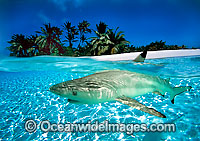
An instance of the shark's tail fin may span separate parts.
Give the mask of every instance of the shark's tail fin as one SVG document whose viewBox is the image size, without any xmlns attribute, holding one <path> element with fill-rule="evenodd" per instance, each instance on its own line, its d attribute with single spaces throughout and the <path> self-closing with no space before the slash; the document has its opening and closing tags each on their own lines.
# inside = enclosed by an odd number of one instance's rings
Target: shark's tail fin
<svg viewBox="0 0 200 141">
<path fill-rule="evenodd" d="M 175 87 L 173 88 L 173 92 L 171 93 L 170 98 L 171 101 L 174 105 L 174 99 L 176 95 L 178 95 L 183 92 L 187 90 L 189 91 L 192 87 L 190 86 L 187 86 L 183 87 Z"/>
<path fill-rule="evenodd" d="M 146 50 L 145 50 L 132 61 L 137 62 L 144 62 L 145 58 L 146 58 L 147 52 Z"/>
</svg>

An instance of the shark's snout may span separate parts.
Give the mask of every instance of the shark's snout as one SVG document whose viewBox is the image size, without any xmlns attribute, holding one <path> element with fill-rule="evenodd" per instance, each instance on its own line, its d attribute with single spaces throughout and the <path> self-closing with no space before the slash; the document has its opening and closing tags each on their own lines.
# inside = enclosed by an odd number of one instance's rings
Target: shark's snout
<svg viewBox="0 0 200 141">
<path fill-rule="evenodd" d="M 54 85 L 49 88 L 49 91 L 58 95 L 68 94 L 70 91 L 69 92 L 67 87 L 66 87 L 61 83 L 59 84 Z"/>
<path fill-rule="evenodd" d="M 56 89 L 55 86 L 52 86 L 48 89 L 52 92 L 55 92 Z"/>
</svg>

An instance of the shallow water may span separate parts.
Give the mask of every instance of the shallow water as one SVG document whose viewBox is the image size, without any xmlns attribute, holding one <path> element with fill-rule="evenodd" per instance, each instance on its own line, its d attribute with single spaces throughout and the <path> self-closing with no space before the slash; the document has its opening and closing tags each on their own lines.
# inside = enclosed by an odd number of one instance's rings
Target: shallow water
<svg viewBox="0 0 200 141">
<path fill-rule="evenodd" d="M 200 121 L 199 123 L 200 109 L 200 56 L 196 56 L 192 57 L 168 58 L 162 59 L 146 60 L 145 63 L 134 63 L 131 61 L 109 62 L 103 62 L 85 58 L 42 57 L 22 58 L 5 57 L 0 60 L 0 100 L 1 98 L 0 107 L 1 112 L 0 116 L 2 120 L 0 122 L 0 139 L 7 140 L 45 140 L 59 139 L 94 140 L 120 139 L 129 140 L 170 140 L 200 140 Z M 104 70 L 110 70 L 115 69 L 126 70 L 148 74 L 159 76 L 163 78 L 170 78 L 170 82 L 172 86 L 192 86 L 191 92 L 185 92 L 175 98 L 175 105 L 171 105 L 168 94 L 163 97 L 151 93 L 138 97 L 134 98 L 148 106 L 150 106 L 161 112 L 167 116 L 167 119 L 162 119 L 137 110 L 117 102 L 109 102 L 91 105 L 80 105 L 70 104 L 67 102 L 67 98 L 60 97 L 48 91 L 49 87 L 58 83 L 78 78 Z M 53 123 L 86 123 L 89 121 L 97 121 L 102 122 L 106 120 L 113 123 L 144 123 L 148 124 L 155 123 L 165 123 L 172 122 L 176 124 L 176 133 L 167 133 L 163 132 L 157 133 L 150 133 L 136 132 L 131 135 L 127 135 L 126 133 L 116 132 L 44 132 L 39 129 L 35 133 L 30 133 L 25 130 L 24 125 L 27 119 L 34 119 L 38 125 L 40 121 L 47 120 Z M 176 120 L 178 116 L 183 116 L 177 120 Z"/>
</svg>

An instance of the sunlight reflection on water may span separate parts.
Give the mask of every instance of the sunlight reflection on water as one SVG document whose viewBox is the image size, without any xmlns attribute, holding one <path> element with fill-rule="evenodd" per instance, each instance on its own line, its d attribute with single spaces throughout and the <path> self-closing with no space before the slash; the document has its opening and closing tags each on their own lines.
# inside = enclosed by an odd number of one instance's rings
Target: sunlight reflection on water
<svg viewBox="0 0 200 141">
<path fill-rule="evenodd" d="M 164 64 L 163 66 L 147 65 L 133 65 L 133 62 L 129 61 L 111 62 L 102 62 L 84 58 L 64 58 L 34 57 L 23 59 L 24 58 L 6 59 L 0 61 L 0 93 L 1 91 L 0 100 L 1 98 L 0 108 L 2 112 L 0 124 L 0 138 L 10 140 L 18 139 L 23 140 L 29 140 L 33 139 L 38 140 L 43 140 L 47 138 L 50 140 L 55 139 L 68 139 L 93 140 L 97 139 L 101 140 L 114 139 L 141 140 L 146 136 L 150 138 L 151 136 L 146 133 L 139 132 L 132 135 L 128 135 L 125 133 L 116 132 L 116 133 L 99 132 L 95 133 L 91 132 L 79 132 L 65 133 L 53 132 L 45 133 L 40 130 L 30 134 L 24 130 L 24 124 L 27 119 L 34 119 L 38 123 L 42 120 L 48 120 L 54 123 L 68 123 L 66 122 L 75 123 L 80 122 L 85 123 L 89 120 L 102 122 L 106 120 L 115 123 L 147 123 L 148 125 L 152 123 L 165 123 L 178 117 L 177 116 L 182 114 L 184 115 L 180 120 L 174 121 L 178 130 L 174 133 L 160 133 L 160 139 L 177 140 L 189 139 L 200 140 L 199 127 L 199 112 L 200 106 L 199 102 L 200 98 L 200 81 L 199 77 L 200 71 L 200 63 L 197 57 L 168 58 L 164 59 L 146 60 L 146 62 L 156 64 Z M 118 102 L 107 102 L 99 104 L 87 105 L 80 105 L 70 104 L 67 102 L 67 98 L 61 98 L 48 91 L 49 87 L 55 84 L 69 80 L 83 77 L 96 72 L 111 69 L 117 69 L 133 71 L 156 75 L 166 78 L 171 78 L 170 81 L 173 86 L 183 86 L 188 85 L 193 87 L 190 92 L 186 92 L 178 96 L 177 97 L 173 106 L 170 102 L 168 93 L 164 98 L 151 93 L 136 98 L 137 100 L 166 114 L 167 119 L 162 119 L 134 109 Z"/>
</svg>

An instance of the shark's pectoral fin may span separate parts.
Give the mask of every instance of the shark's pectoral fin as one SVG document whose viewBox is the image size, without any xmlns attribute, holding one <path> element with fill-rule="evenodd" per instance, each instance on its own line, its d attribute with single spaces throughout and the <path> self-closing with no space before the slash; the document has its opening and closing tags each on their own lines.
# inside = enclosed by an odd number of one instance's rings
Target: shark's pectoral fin
<svg viewBox="0 0 200 141">
<path fill-rule="evenodd" d="M 157 94 L 163 97 L 165 96 L 163 95 L 158 91 L 154 91 L 153 93 Z"/>
<path fill-rule="evenodd" d="M 152 108 L 149 108 L 135 100 L 131 98 L 127 97 L 124 96 L 124 97 L 117 98 L 116 101 L 118 101 L 124 104 L 132 107 L 138 110 L 140 110 L 147 113 L 157 116 L 162 118 L 166 118 L 166 116 Z"/>
</svg>

